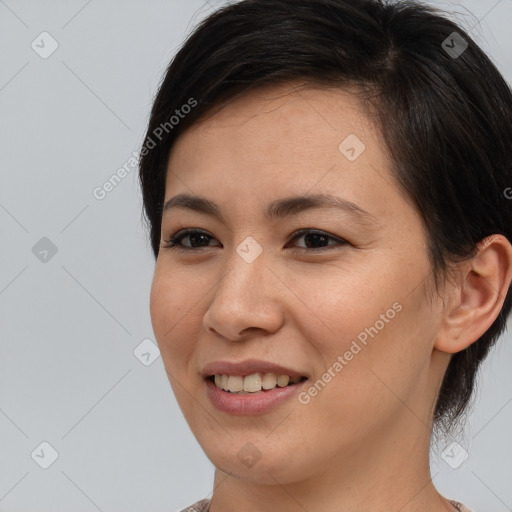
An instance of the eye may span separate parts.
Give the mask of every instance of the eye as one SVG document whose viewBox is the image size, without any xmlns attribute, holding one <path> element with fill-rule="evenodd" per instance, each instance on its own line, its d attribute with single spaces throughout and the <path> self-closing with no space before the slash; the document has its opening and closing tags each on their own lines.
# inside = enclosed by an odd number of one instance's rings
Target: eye
<svg viewBox="0 0 512 512">
<path fill-rule="evenodd" d="M 342 239 L 321 231 L 310 229 L 302 229 L 295 232 L 292 241 L 300 238 L 304 238 L 307 247 L 297 247 L 300 249 L 313 250 L 325 250 L 334 245 L 345 245 L 349 243 Z M 335 242 L 335 244 L 328 244 L 329 239 Z M 324 243 L 328 245 L 323 246 Z"/>
<path fill-rule="evenodd" d="M 208 247 L 213 247 L 208 243 L 215 238 L 203 231 L 194 229 L 186 229 L 176 233 L 168 239 L 164 239 L 162 247 L 168 249 L 191 250 L 195 250 Z M 348 245 L 347 241 L 324 232 L 312 229 L 301 229 L 294 233 L 291 241 L 302 238 L 306 241 L 306 247 L 296 247 L 300 250 L 313 251 L 320 251 L 325 250 L 334 245 Z M 190 245 L 183 245 L 182 240 L 189 238 Z M 328 244 L 329 240 L 334 241 L 336 244 Z"/>
<path fill-rule="evenodd" d="M 163 248 L 171 249 L 175 248 L 183 250 L 193 250 L 197 248 L 193 246 L 194 243 L 198 243 L 199 247 L 208 247 L 208 241 L 213 239 L 213 237 L 205 232 L 199 230 L 191 229 L 187 229 L 176 233 L 169 239 L 163 240 Z M 192 246 L 185 245 L 182 244 L 182 240 L 189 237 L 192 244 Z M 205 243 L 206 241 L 206 245 L 201 245 Z"/>
</svg>

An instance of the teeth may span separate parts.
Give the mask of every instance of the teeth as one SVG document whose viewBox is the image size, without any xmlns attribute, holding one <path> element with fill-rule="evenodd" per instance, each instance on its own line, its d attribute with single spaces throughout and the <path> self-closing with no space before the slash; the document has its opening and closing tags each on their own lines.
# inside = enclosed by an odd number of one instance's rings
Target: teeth
<svg viewBox="0 0 512 512">
<path fill-rule="evenodd" d="M 243 390 L 246 392 L 254 392 L 261 391 L 261 375 L 258 373 L 244 377 L 243 382 Z M 233 391 L 232 389 L 228 388 L 228 390 Z M 241 379 L 243 377 L 238 377 Z M 236 390 L 237 392 L 241 390 Z M 234 377 L 230 377 L 230 379 L 232 378 Z"/>
<path fill-rule="evenodd" d="M 288 385 L 290 377 L 286 375 L 280 375 L 277 380 L 277 385 L 280 387 L 284 387 Z"/>
<path fill-rule="evenodd" d="M 273 373 L 264 373 L 262 381 L 262 385 L 263 389 L 267 389 L 266 390 L 275 388 L 277 384 L 277 378 L 275 374 Z"/>
<path fill-rule="evenodd" d="M 239 392 L 243 390 L 245 385 L 243 377 L 239 376 L 229 376 L 227 382 L 227 389 L 231 390 L 233 392 Z"/>
<path fill-rule="evenodd" d="M 267 390 L 273 389 L 276 387 L 285 387 L 290 384 L 294 384 L 301 381 L 301 377 L 290 377 L 287 375 L 277 375 L 273 373 L 256 373 L 244 377 L 242 376 L 214 375 L 214 379 L 215 385 L 219 388 L 234 393 L 250 393 L 261 392 L 262 389 Z"/>
</svg>

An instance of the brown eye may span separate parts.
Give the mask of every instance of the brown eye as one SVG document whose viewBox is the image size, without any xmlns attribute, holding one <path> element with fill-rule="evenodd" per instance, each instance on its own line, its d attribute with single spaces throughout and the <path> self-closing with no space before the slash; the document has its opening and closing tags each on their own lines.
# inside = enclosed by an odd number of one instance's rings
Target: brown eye
<svg viewBox="0 0 512 512">
<path fill-rule="evenodd" d="M 215 238 L 203 231 L 192 229 L 186 229 L 175 234 L 170 238 L 164 240 L 162 247 L 170 249 L 191 250 L 195 250 L 207 247 L 212 247 L 209 242 Z M 349 243 L 342 239 L 321 231 L 310 229 L 301 229 L 294 234 L 292 241 L 303 237 L 305 242 L 305 247 L 294 247 L 302 250 L 318 251 L 325 250 L 333 246 L 342 246 Z M 189 244 L 183 244 L 183 240 L 189 238 Z M 328 243 L 332 241 L 335 243 Z"/>
<path fill-rule="evenodd" d="M 340 238 L 332 236 L 327 233 L 320 231 L 308 229 L 303 229 L 296 232 L 292 240 L 295 240 L 303 237 L 305 242 L 306 247 L 298 247 L 299 249 L 324 250 L 334 245 L 337 246 L 349 244 L 348 242 Z M 336 242 L 333 244 L 329 244 L 330 240 Z"/>
<path fill-rule="evenodd" d="M 189 229 L 187 230 L 178 232 L 169 239 L 164 240 L 163 247 L 166 248 L 176 248 L 186 250 L 192 250 L 204 247 L 210 247 L 209 241 L 214 240 L 212 236 L 202 231 Z M 190 245 L 183 245 L 182 240 L 189 237 Z"/>
</svg>

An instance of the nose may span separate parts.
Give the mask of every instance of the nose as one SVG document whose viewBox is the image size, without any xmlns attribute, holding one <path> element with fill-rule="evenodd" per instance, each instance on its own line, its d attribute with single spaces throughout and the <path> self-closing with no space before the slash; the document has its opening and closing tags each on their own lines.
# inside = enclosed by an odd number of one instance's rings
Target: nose
<svg viewBox="0 0 512 512">
<path fill-rule="evenodd" d="M 246 338 L 253 331 L 257 337 L 277 332 L 283 324 L 284 320 L 283 302 L 285 286 L 266 264 L 264 253 L 251 263 L 245 261 L 235 253 L 229 261 L 229 267 L 223 274 L 216 286 L 213 298 L 203 318 L 203 327 L 209 332 L 223 337 L 232 341 L 239 341 Z"/>
</svg>

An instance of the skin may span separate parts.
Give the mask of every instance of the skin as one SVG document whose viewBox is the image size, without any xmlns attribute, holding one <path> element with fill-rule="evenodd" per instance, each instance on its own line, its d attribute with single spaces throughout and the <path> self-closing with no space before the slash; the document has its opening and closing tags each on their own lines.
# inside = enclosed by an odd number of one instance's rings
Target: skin
<svg viewBox="0 0 512 512">
<path fill-rule="evenodd" d="M 475 258 L 454 268 L 452 276 L 435 295 L 420 216 L 390 176 L 390 161 L 378 132 L 355 97 L 347 91 L 313 87 L 295 88 L 283 84 L 265 87 L 241 97 L 207 119 L 192 126 L 179 137 L 169 159 L 165 201 L 182 192 L 206 197 L 219 205 L 226 222 L 189 209 L 176 208 L 163 213 L 162 241 L 184 228 L 203 229 L 211 238 L 184 237 L 182 243 L 197 250 L 160 249 L 152 285 L 150 308 L 154 331 L 174 394 L 195 437 L 216 468 L 211 512 L 369 511 L 426 512 L 456 510 L 436 489 L 431 479 L 428 456 L 435 399 L 452 354 L 464 349 L 488 329 L 501 309 L 512 275 L 512 247 L 502 235 L 487 238 Z M 207 362 L 255 358 L 284 364 L 318 380 L 365 328 L 372 327 L 395 302 L 403 307 L 320 392 L 304 405 L 294 398 L 270 412 L 255 416 L 233 416 L 216 410 L 206 396 L 206 385 L 200 373 Z M 362 223 L 355 215 L 332 208 L 307 210 L 279 220 L 267 220 L 263 214 L 268 203 L 286 196 L 328 192 L 353 202 L 373 216 L 376 223 Z M 367 147 L 355 161 L 349 161 L 337 147 L 350 134 L 355 134 Z M 260 244 L 264 252 L 249 265 L 235 250 L 250 235 Z M 250 441 L 262 455 L 255 465 L 247 468 L 236 455 Z M 295 231 L 306 227 L 333 236 L 316 243 L 325 250 L 315 252 L 311 235 L 295 237 Z"/>
</svg>

